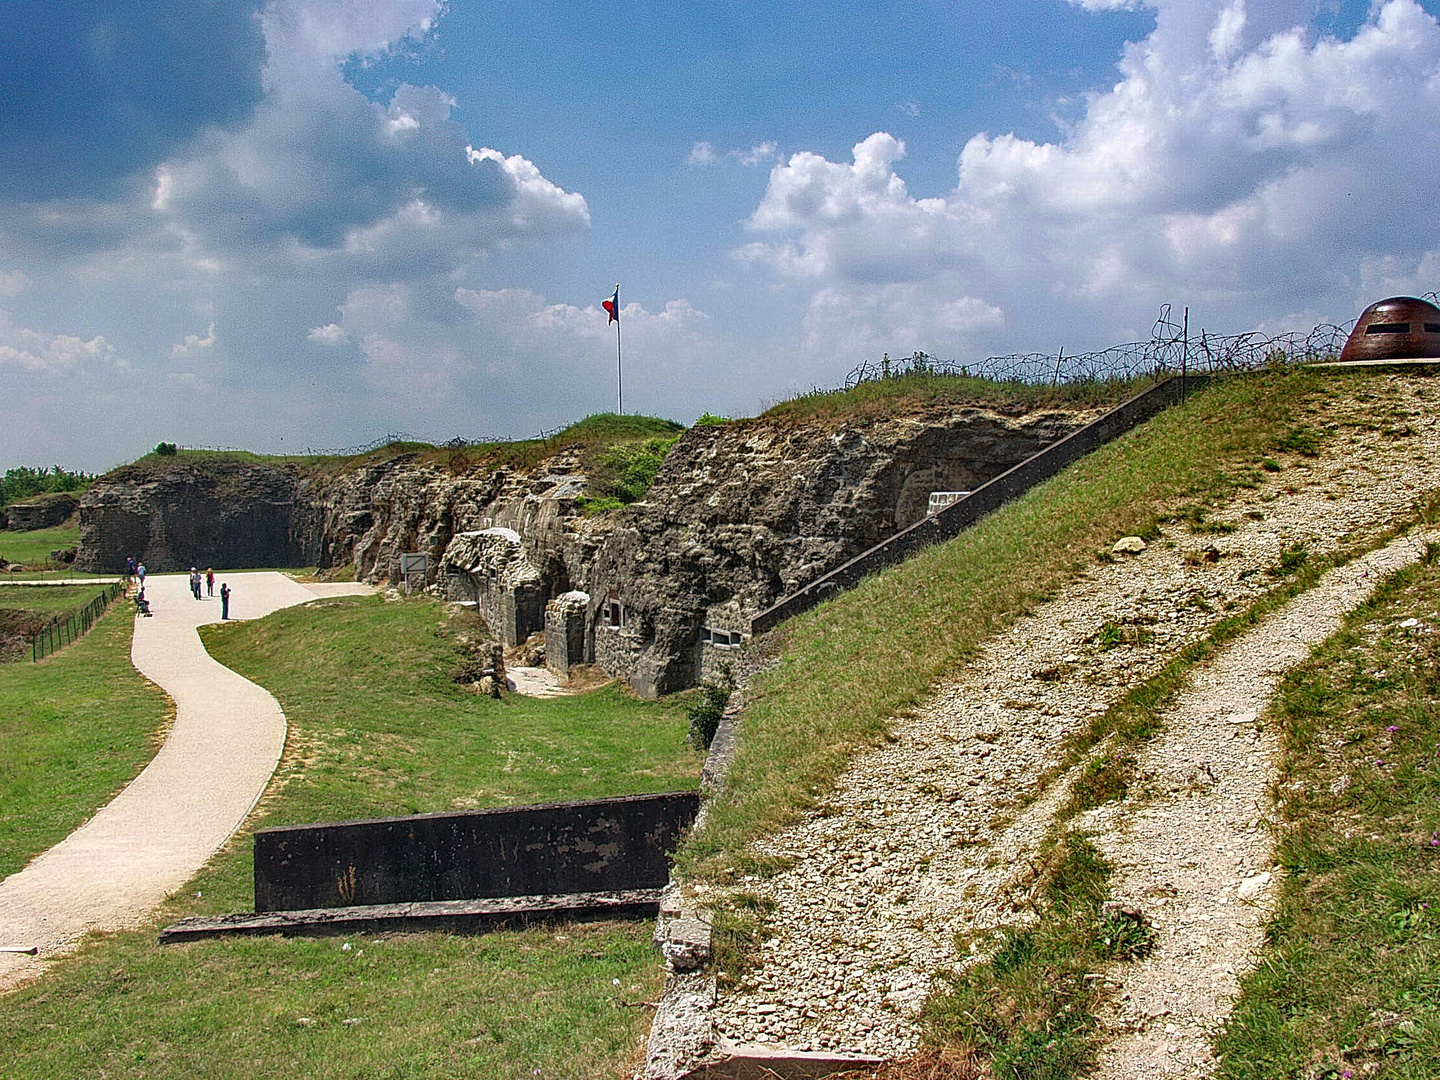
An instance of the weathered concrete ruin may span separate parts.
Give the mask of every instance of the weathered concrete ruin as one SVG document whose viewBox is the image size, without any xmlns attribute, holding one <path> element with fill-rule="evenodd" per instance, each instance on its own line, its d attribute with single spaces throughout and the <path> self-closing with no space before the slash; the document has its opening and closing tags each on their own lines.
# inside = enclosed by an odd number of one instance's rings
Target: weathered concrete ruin
<svg viewBox="0 0 1440 1080">
<path fill-rule="evenodd" d="M 880 418 L 793 421 L 760 419 L 691 428 L 672 449 L 645 500 L 617 510 L 585 514 L 586 483 L 578 450 L 562 448 L 530 469 L 474 467 L 456 472 L 442 463 L 407 453 L 323 477 L 288 465 L 222 460 L 202 466 L 189 461 L 155 474 L 124 467 L 94 485 L 81 502 L 80 568 L 109 571 L 131 554 L 156 571 L 193 565 L 346 567 L 362 580 L 397 582 L 402 552 L 430 554 L 429 587 L 450 599 L 473 602 L 507 645 L 544 632 L 548 662 L 559 672 L 587 662 L 628 680 L 641 695 L 653 696 L 692 686 L 747 639 L 754 615 L 926 515 L 932 491 L 970 491 L 1093 420 L 1101 410 L 1076 408 L 1005 414 L 986 408 L 928 405 Z"/>
</svg>

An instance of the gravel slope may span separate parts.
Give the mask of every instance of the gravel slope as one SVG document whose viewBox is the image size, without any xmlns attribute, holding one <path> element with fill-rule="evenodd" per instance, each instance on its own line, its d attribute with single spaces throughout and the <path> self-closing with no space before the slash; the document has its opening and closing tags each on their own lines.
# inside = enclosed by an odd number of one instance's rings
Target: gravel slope
<svg viewBox="0 0 1440 1080">
<path fill-rule="evenodd" d="M 737 1043 L 903 1056 L 920 1045 L 915 1013 L 931 989 L 931 973 L 961 965 L 986 948 L 987 930 L 1025 918 L 1030 874 L 1027 859 L 1064 796 L 1064 778 L 1039 791 L 1038 776 L 1057 759 L 1062 739 L 1215 624 L 1274 585 L 1266 571 L 1295 543 L 1316 554 L 1374 540 L 1440 484 L 1440 426 L 1433 417 L 1436 394 L 1427 380 L 1391 377 L 1364 384 L 1362 394 L 1325 403 L 1312 423 L 1336 426 L 1318 458 L 1291 457 L 1213 517 L 1234 531 L 1196 535 L 1177 527 L 1136 557 L 1095 566 L 988 646 L 912 718 L 895 721 L 893 743 L 858 756 L 820 812 L 760 846 L 795 860 L 789 870 L 739 887 L 773 903 L 772 936 L 739 987 L 721 991 L 713 1013 L 719 1034 Z M 1263 794 L 1270 777 L 1269 747 L 1252 722 L 1229 724 L 1235 712 L 1258 712 L 1283 671 L 1303 656 L 1314 633 L 1323 637 L 1382 571 L 1378 563 L 1367 578 L 1295 602 L 1324 616 L 1298 637 L 1293 613 L 1278 613 L 1227 653 L 1240 667 L 1211 666 L 1166 718 L 1169 733 L 1146 751 L 1148 805 L 1104 808 L 1091 824 L 1116 862 L 1119 891 L 1178 893 L 1161 919 L 1160 945 L 1146 972 L 1124 972 L 1128 993 L 1110 1020 L 1118 1035 L 1141 1027 L 1164 1061 L 1203 1061 L 1208 1027 L 1224 1013 L 1235 979 L 1253 953 L 1259 909 L 1235 903 L 1241 879 L 1269 865 Z M 1209 909 L 1188 899 L 1208 895 L 1246 917 L 1234 920 L 1238 938 L 1204 929 Z M 1177 842 L 1197 810 L 1196 791 L 1224 804 L 1191 848 Z M 1197 971 L 1210 974 L 1189 1005 L 1154 1005 Z M 1118 1045 L 1106 1058 L 1112 1076 L 1131 1076 L 1145 1053 Z M 1175 1056 L 1163 1038 L 1168 1023 L 1185 1040 Z M 1245 887 L 1263 901 L 1264 881 Z M 1163 966 L 1183 953 L 1186 967 Z"/>
</svg>

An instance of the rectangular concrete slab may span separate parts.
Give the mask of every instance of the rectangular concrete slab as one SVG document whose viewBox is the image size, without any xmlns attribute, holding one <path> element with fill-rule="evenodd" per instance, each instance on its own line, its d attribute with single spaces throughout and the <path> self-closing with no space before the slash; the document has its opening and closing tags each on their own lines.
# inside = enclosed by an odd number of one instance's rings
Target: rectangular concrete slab
<svg viewBox="0 0 1440 1080">
<path fill-rule="evenodd" d="M 494 899 L 370 905 L 189 918 L 165 928 L 159 935 L 159 943 L 175 943 L 226 936 L 318 936 L 386 932 L 437 931 L 455 933 L 481 933 L 501 926 L 540 922 L 573 922 L 653 918 L 659 910 L 660 894 L 658 888 L 597 893 L 520 897 Z"/>
</svg>

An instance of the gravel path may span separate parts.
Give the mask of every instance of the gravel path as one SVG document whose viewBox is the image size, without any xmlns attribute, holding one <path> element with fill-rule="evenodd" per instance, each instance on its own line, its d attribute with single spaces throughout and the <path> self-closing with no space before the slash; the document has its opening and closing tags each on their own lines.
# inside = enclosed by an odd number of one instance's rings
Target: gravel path
<svg viewBox="0 0 1440 1080">
<path fill-rule="evenodd" d="M 1335 430 L 1319 458 L 1289 458 L 1211 517 L 1224 531 L 1171 530 L 1136 558 L 1096 566 L 990 643 L 912 718 L 895 721 L 893 742 L 858 756 L 820 811 L 759 847 L 794 861 L 788 870 L 738 887 L 775 906 L 757 964 L 718 997 L 713 1014 L 719 1034 L 735 1043 L 904 1057 L 920 1045 L 915 1016 L 939 971 L 957 969 L 988 950 L 996 927 L 1028 918 L 1032 852 L 1065 794 L 1064 778 L 1040 791 L 1039 776 L 1057 760 L 1063 739 L 1219 621 L 1274 586 L 1270 574 L 1284 550 L 1302 542 L 1312 555 L 1369 542 L 1410 512 L 1417 497 L 1440 488 L 1440 430 L 1427 381 L 1389 378 L 1364 385 L 1364 397 L 1327 402 L 1310 422 Z M 1207 1028 L 1190 1014 L 1213 1023 L 1253 947 L 1259 910 L 1236 903 L 1240 877 L 1268 865 L 1266 835 L 1257 824 L 1271 762 L 1252 722 L 1228 724 L 1235 712 L 1258 712 L 1283 669 L 1304 655 L 1299 623 L 1282 613 L 1255 632 L 1297 652 L 1260 653 L 1256 638 L 1226 652 L 1256 679 L 1242 686 L 1199 681 L 1166 721 L 1172 732 L 1148 749 L 1142 768 L 1155 774 L 1146 791 L 1183 800 L 1124 810 L 1133 827 L 1117 833 L 1101 815 L 1092 822 L 1119 866 L 1116 891 L 1174 895 L 1160 927 L 1162 944 L 1150 965 L 1123 973 L 1129 994 L 1112 1019 L 1113 1028 L 1140 1027 L 1159 1036 L 1195 1031 L 1175 1060 L 1200 1058 Z M 1179 915 L 1191 910 L 1190 889 L 1249 916 L 1230 920 L 1238 936 L 1192 929 Z M 1354 584 L 1301 601 L 1327 610 L 1304 634 L 1321 634 L 1359 597 Z M 1182 843 L 1198 804 L 1192 791 L 1219 800 L 1200 858 Z M 1155 1028 L 1151 1002 L 1168 1000 L 1172 1015 Z M 1190 979 L 1194 1001 L 1165 994 Z M 1230 757 L 1249 789 L 1231 788 Z M 1204 906 L 1193 908 L 1194 926 L 1212 923 Z M 1220 738 L 1227 755 L 1189 737 Z M 1263 899 L 1263 879 L 1244 888 Z M 1186 966 L 1164 967 L 1183 952 Z"/>
<path fill-rule="evenodd" d="M 1145 910 L 1159 936 L 1152 956 L 1110 972 L 1117 991 L 1102 1022 L 1111 1037 L 1094 1075 L 1100 1080 L 1207 1076 L 1215 1067 L 1210 1044 L 1259 945 L 1273 885 L 1272 840 L 1264 825 L 1269 809 L 1267 789 L 1278 744 L 1276 731 L 1257 722 L 1287 672 L 1340 627 L 1344 615 L 1364 601 L 1383 577 L 1418 560 L 1440 532 L 1409 535 L 1325 575 L 1318 584 L 1230 645 L 1194 675 L 1165 718 L 1166 731 L 1146 748 L 1139 761 L 1140 798 L 1104 807 L 1077 822 L 1118 868 L 1111 891 Z"/>
<path fill-rule="evenodd" d="M 182 886 L 240 826 L 265 788 L 284 747 L 286 724 L 278 704 L 270 694 L 212 659 L 202 646 L 196 627 L 220 619 L 220 599 L 193 600 L 186 575 L 150 576 L 145 587 L 155 617 L 137 619 L 132 648 L 132 663 L 176 701 L 176 720 L 163 748 L 137 778 L 81 828 L 0 884 L 0 945 L 39 946 L 39 958 L 0 953 L 0 990 L 43 973 L 46 960 L 71 950 L 85 932 L 133 926 L 170 893 Z M 275 610 L 326 596 L 370 592 L 365 585 L 302 585 L 277 572 L 223 574 L 232 589 L 231 618 L 258 618 Z"/>
</svg>

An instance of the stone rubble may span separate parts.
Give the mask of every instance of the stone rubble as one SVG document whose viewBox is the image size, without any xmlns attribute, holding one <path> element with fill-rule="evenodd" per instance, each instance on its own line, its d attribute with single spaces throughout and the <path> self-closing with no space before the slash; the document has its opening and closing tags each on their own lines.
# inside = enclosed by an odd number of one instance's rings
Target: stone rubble
<svg viewBox="0 0 1440 1080">
<path fill-rule="evenodd" d="M 767 939 L 737 986 L 723 985 L 712 1013 L 718 1035 L 735 1043 L 904 1056 L 920 1047 L 916 1018 L 937 973 L 958 969 L 986 951 L 996 928 L 1027 918 L 1032 854 L 1066 793 L 1066 776 L 1040 787 L 1041 777 L 1058 762 L 1063 739 L 1206 633 L 1230 611 L 1241 609 L 1274 586 L 1282 553 L 1301 543 L 1312 556 L 1376 540 L 1440 484 L 1440 428 L 1429 383 L 1389 376 L 1317 404 L 1309 424 L 1334 428 L 1319 457 L 1281 456 L 1279 471 L 1256 472 L 1256 488 L 1242 489 L 1197 532 L 1171 525 L 1142 552 L 1098 563 L 987 645 L 912 717 L 895 720 L 890 743 L 858 755 L 822 807 L 800 824 L 757 845 L 761 852 L 794 861 L 773 877 L 745 879 L 734 890 L 774 904 Z M 1193 858 L 1183 843 L 1194 792 L 1216 789 L 1216 754 L 1176 733 L 1146 750 L 1146 803 L 1103 807 L 1090 823 L 1121 864 L 1115 881 L 1153 894 L 1135 898 L 1158 926 L 1161 957 L 1177 947 L 1177 926 L 1166 919 L 1166 888 L 1143 886 L 1145 865 Z M 1183 945 L 1189 971 L 1216 971 L 1224 976 L 1204 1023 L 1176 1018 L 1135 994 L 1112 1017 L 1116 1030 L 1142 1027 L 1186 1062 L 1204 1058 L 1207 1037 L 1254 945 L 1218 955 L 1212 935 L 1186 924 Z M 1271 882 L 1263 807 L 1217 819 L 1209 854 L 1194 867 L 1210 892 L 1238 909 L 1241 889 L 1262 900 Z M 1207 714 L 1202 728 L 1221 739 L 1253 790 L 1262 793 L 1271 776 L 1270 747 L 1256 731 L 1257 705 L 1243 716 Z M 1270 636 L 1285 636 L 1285 620 L 1272 617 L 1263 624 Z"/>
</svg>

